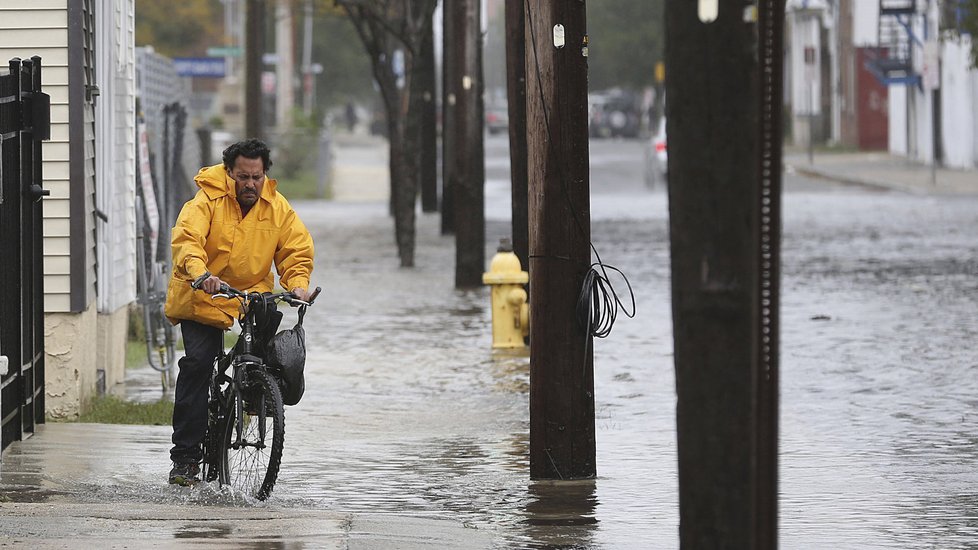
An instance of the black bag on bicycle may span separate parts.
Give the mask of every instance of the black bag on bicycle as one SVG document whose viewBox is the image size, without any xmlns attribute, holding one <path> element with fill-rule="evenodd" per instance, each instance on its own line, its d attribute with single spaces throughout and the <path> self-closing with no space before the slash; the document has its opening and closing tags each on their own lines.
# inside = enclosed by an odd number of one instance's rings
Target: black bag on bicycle
<svg viewBox="0 0 978 550">
<path fill-rule="evenodd" d="M 299 402 L 304 392 L 305 335 L 302 323 L 305 312 L 305 307 L 300 307 L 298 323 L 291 329 L 281 331 L 271 338 L 266 348 L 266 362 L 280 373 L 283 404 L 291 406 Z"/>
</svg>

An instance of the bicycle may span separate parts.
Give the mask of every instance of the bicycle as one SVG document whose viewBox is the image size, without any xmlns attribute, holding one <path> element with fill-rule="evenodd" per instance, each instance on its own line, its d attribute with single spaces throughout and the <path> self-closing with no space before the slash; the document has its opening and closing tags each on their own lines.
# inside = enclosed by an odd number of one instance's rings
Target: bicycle
<svg viewBox="0 0 978 550">
<path fill-rule="evenodd" d="M 138 303 L 142 310 L 148 362 L 150 366 L 161 374 L 162 389 L 165 394 L 175 383 L 174 369 L 176 352 L 176 342 L 173 326 L 165 316 L 164 309 L 166 296 L 165 277 L 169 270 L 166 261 L 156 261 L 152 253 L 155 248 L 147 239 L 142 198 L 136 197 L 136 215 L 137 243 L 136 250 Z"/>
<path fill-rule="evenodd" d="M 210 384 L 208 404 L 208 424 L 203 445 L 203 479 L 208 482 L 218 481 L 221 487 L 227 485 L 259 500 L 265 500 L 270 494 L 277 480 L 284 444 L 284 409 L 279 378 L 272 367 L 252 353 L 256 350 L 255 335 L 257 312 L 267 304 L 279 301 L 300 307 L 300 315 L 312 304 L 322 289 L 317 287 L 307 302 L 299 299 L 290 292 L 267 294 L 240 291 L 223 283 L 219 292 L 211 297 L 235 298 L 241 301 L 243 313 L 239 319 L 241 330 L 238 343 L 228 352 L 223 351 L 215 360 Z"/>
</svg>

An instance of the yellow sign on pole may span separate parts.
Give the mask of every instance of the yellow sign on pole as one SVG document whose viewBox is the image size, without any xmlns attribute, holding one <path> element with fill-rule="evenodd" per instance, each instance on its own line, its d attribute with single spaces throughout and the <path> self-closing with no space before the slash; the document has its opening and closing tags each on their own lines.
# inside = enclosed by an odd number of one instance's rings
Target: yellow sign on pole
<svg viewBox="0 0 978 550">
<path fill-rule="evenodd" d="M 665 67 L 664 62 L 660 61 L 656 63 L 655 70 L 655 78 L 656 82 L 661 84 L 665 79 Z"/>
</svg>

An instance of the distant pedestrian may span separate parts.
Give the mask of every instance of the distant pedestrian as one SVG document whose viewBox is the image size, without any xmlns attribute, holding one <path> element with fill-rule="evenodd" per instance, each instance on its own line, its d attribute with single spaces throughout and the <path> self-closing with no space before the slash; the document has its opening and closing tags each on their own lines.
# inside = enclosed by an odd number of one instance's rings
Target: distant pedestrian
<svg viewBox="0 0 978 550">
<path fill-rule="evenodd" d="M 276 191 L 276 182 L 265 175 L 271 164 L 269 148 L 256 138 L 232 144 L 223 152 L 223 164 L 202 168 L 194 179 L 200 190 L 181 210 L 172 233 L 173 267 L 164 312 L 174 325 L 180 323 L 186 355 L 180 359 L 175 395 L 171 457 L 174 466 L 168 477 L 171 484 L 190 485 L 197 481 L 202 454 L 201 444 L 206 431 L 208 388 L 214 360 L 223 348 L 223 334 L 238 316 L 238 303 L 233 300 L 213 300 L 207 294 L 218 293 L 222 283 L 247 292 L 271 292 L 275 281 L 271 269 L 274 264 L 282 287 L 291 290 L 300 300 L 307 300 L 314 253 L 313 238 L 286 199 Z M 207 293 L 195 291 L 192 285 L 195 281 Z"/>
<path fill-rule="evenodd" d="M 347 102 L 345 110 L 345 115 L 348 131 L 352 133 L 354 130 L 358 121 L 358 117 L 356 112 L 356 108 L 353 102 Z"/>
</svg>

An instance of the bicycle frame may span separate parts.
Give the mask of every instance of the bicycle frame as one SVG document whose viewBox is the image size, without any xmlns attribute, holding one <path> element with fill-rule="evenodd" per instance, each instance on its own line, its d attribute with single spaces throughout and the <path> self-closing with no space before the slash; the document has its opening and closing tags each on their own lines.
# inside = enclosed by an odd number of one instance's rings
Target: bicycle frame
<svg viewBox="0 0 978 550">
<path fill-rule="evenodd" d="M 282 413 L 268 410 L 269 405 L 263 398 L 254 403 L 246 403 L 247 396 L 244 391 L 249 385 L 248 375 L 258 369 L 265 371 L 265 361 L 253 354 L 256 348 L 256 324 L 259 305 L 263 307 L 270 302 L 281 301 L 307 308 L 321 289 L 316 290 L 308 302 L 296 299 L 292 293 L 268 294 L 241 291 L 222 285 L 219 293 L 212 297 L 236 298 L 242 302 L 244 314 L 239 318 L 241 329 L 238 342 L 226 353 L 222 351 L 215 361 L 215 369 L 211 382 L 211 396 L 208 407 L 216 417 L 208 425 L 208 430 L 217 430 L 205 437 L 207 468 L 216 468 L 216 472 L 207 472 L 208 480 L 218 479 L 222 484 L 231 483 L 227 455 L 220 450 L 222 443 L 226 448 L 238 450 L 248 446 L 261 451 L 269 446 L 266 420 L 275 416 L 282 419 Z M 249 424 L 257 420 L 257 434 L 246 437 Z M 232 413 L 234 422 L 227 423 Z M 267 381 L 268 372 L 262 372 Z M 229 367 L 232 373 L 226 373 Z"/>
</svg>

